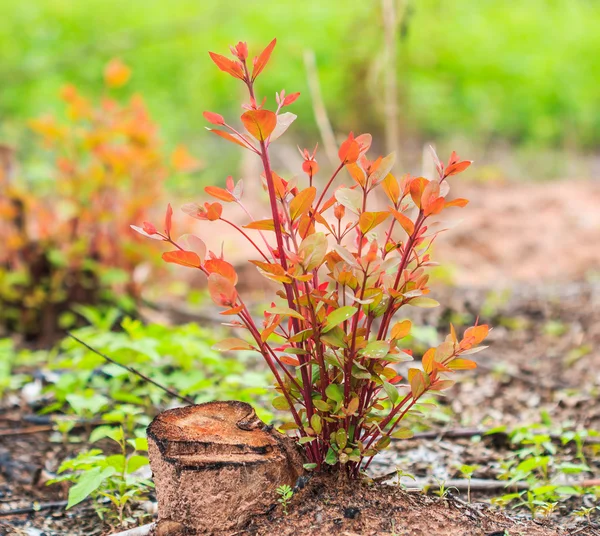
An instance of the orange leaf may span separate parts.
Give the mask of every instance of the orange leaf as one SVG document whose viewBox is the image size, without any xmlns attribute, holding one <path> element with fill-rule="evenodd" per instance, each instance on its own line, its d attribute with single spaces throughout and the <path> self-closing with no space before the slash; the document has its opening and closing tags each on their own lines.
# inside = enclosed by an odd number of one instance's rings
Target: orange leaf
<svg viewBox="0 0 600 536">
<path fill-rule="evenodd" d="M 205 186 L 205 192 L 210 195 L 225 202 L 230 202 L 235 201 L 235 197 L 228 191 L 222 188 L 214 186 Z"/>
<path fill-rule="evenodd" d="M 423 192 L 425 188 L 429 181 L 423 177 L 419 177 L 413 179 L 410 183 L 410 194 L 413 201 L 417 207 L 421 208 L 421 200 Z"/>
<path fill-rule="evenodd" d="M 292 200 L 289 207 L 291 220 L 293 221 L 304 214 L 308 212 L 316 196 L 316 187 L 311 186 L 298 193 Z"/>
<path fill-rule="evenodd" d="M 245 148 L 248 148 L 249 142 L 248 143 L 244 143 L 241 139 L 236 137 L 232 135 L 227 132 L 215 129 L 206 129 L 213 133 L 225 139 L 241 146 Z"/>
<path fill-rule="evenodd" d="M 264 68 L 268 62 L 270 58 L 272 52 L 276 44 L 276 39 L 273 39 L 267 46 L 259 56 L 255 58 L 253 63 L 252 80 L 255 80 L 256 78 Z"/>
<path fill-rule="evenodd" d="M 266 230 L 273 231 L 275 230 L 274 221 L 271 219 L 266 219 L 264 220 L 260 220 L 251 222 L 243 227 L 243 228 L 258 230 Z"/>
<path fill-rule="evenodd" d="M 201 267 L 201 261 L 199 256 L 194 252 L 176 250 L 178 251 L 163 252 L 162 257 L 165 262 L 178 264 L 183 266 L 197 268 Z"/>
<path fill-rule="evenodd" d="M 474 369 L 478 366 L 475 362 L 467 359 L 457 358 L 452 361 L 448 364 L 448 368 L 455 370 L 465 370 Z"/>
<path fill-rule="evenodd" d="M 391 207 L 390 206 L 390 211 L 394 217 L 400 224 L 407 234 L 410 236 L 414 233 L 414 223 L 407 216 Z"/>
<path fill-rule="evenodd" d="M 359 222 L 359 227 L 362 233 L 365 234 L 373 229 L 385 221 L 389 217 L 389 212 L 381 211 L 383 212 L 365 212 L 360 215 Z"/>
<path fill-rule="evenodd" d="M 465 332 L 461 344 L 461 348 L 469 348 L 477 345 L 483 341 L 487 336 L 489 332 L 489 325 L 480 325 L 468 328 Z"/>
<path fill-rule="evenodd" d="M 236 78 L 244 80 L 244 72 L 241 65 L 237 62 L 231 60 L 222 55 L 211 52 L 209 52 L 210 57 L 220 70 L 226 72 Z"/>
<path fill-rule="evenodd" d="M 201 166 L 201 162 L 190 154 L 186 147 L 182 145 L 178 145 L 171 155 L 171 163 L 173 167 L 176 171 L 185 172 L 191 172 L 198 169 Z"/>
<path fill-rule="evenodd" d="M 401 339 L 407 336 L 410 332 L 412 325 L 411 320 L 405 320 L 395 324 L 392 328 L 391 333 L 391 337 L 394 339 Z"/>
<path fill-rule="evenodd" d="M 238 277 L 233 266 L 229 263 L 221 259 L 210 259 L 205 262 L 205 268 L 209 274 L 218 274 L 223 277 L 227 279 L 233 285 L 237 285 Z"/>
<path fill-rule="evenodd" d="M 299 360 L 296 358 L 289 356 L 281 356 L 280 359 L 281 363 L 292 366 L 299 366 L 300 364 Z"/>
<path fill-rule="evenodd" d="M 420 370 L 415 368 L 411 368 L 408 372 L 408 380 L 411 387 L 411 394 L 415 400 L 425 392 L 427 386 L 426 379 L 424 373 Z"/>
<path fill-rule="evenodd" d="M 205 203 L 206 211 L 206 219 L 210 221 L 215 221 L 220 219 L 222 212 L 222 205 L 219 203 L 210 203 L 212 204 Z"/>
<path fill-rule="evenodd" d="M 349 173 L 353 179 L 359 186 L 364 187 L 366 182 L 366 176 L 364 171 L 355 163 L 347 164 L 346 168 Z"/>
<path fill-rule="evenodd" d="M 127 83 L 131 75 L 131 70 L 121 59 L 116 58 L 111 60 L 106 66 L 104 72 L 104 78 L 107 86 L 113 88 L 121 87 Z"/>
<path fill-rule="evenodd" d="M 232 315 L 236 315 L 242 311 L 243 311 L 244 307 L 242 304 L 238 306 L 221 312 L 218 314 L 231 316 Z"/>
<path fill-rule="evenodd" d="M 458 198 L 453 200 L 445 203 L 445 208 L 452 207 L 463 207 L 467 205 L 469 201 L 466 199 L 462 198 Z"/>
<path fill-rule="evenodd" d="M 241 117 L 242 122 L 247 131 L 259 141 L 263 141 L 268 138 L 275 128 L 277 124 L 277 117 L 275 113 L 271 111 L 262 109 L 263 110 L 250 110 L 244 113 Z"/>
<path fill-rule="evenodd" d="M 398 182 L 394 176 L 390 172 L 384 179 L 382 184 L 384 191 L 393 204 L 396 205 L 399 199 L 400 195 L 400 190 Z"/>
</svg>

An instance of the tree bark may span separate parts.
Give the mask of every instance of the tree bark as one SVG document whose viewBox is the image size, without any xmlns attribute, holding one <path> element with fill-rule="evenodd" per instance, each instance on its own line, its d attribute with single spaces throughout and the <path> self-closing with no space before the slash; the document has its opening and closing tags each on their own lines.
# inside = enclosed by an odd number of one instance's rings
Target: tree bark
<svg viewBox="0 0 600 536">
<path fill-rule="evenodd" d="M 150 463 L 154 477 L 158 506 L 157 536 L 169 536 L 211 534 L 243 528 L 252 516 L 266 513 L 277 500 L 275 489 L 285 483 L 293 487 L 302 470 L 303 458 L 294 441 L 267 426 L 259 419 L 251 406 L 243 402 L 230 401 L 226 402 L 212 402 L 165 411 L 156 417 L 147 429 Z"/>
</svg>

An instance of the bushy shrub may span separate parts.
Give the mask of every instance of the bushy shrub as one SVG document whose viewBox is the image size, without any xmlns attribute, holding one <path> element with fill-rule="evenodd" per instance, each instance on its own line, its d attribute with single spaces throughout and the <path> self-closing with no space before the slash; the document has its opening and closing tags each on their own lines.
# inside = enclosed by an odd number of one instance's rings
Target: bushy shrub
<svg viewBox="0 0 600 536">
<path fill-rule="evenodd" d="M 135 270 L 148 256 L 148 250 L 141 240 L 127 232 L 130 220 L 147 217 L 148 211 L 164 194 L 163 184 L 170 171 L 191 171 L 199 163 L 182 147 L 178 147 L 168 162 L 156 126 L 138 94 L 125 103 L 106 97 L 96 104 L 87 99 L 72 86 L 66 86 L 60 94 L 66 106 L 66 123 L 50 116 L 31 121 L 31 126 L 55 157 L 54 190 L 48 195 L 18 187 L 7 176 L 0 184 L 0 205 L 3 240 L 0 249 L 0 321 L 11 331 L 18 331 L 32 338 L 42 335 L 52 339 L 57 329 L 56 320 L 75 305 L 119 300 L 122 306 L 131 305 L 127 298 L 137 298 L 139 288 Z M 105 78 L 108 89 L 123 86 L 127 81 L 131 72 L 123 63 L 114 59 L 106 68 Z"/>
<path fill-rule="evenodd" d="M 186 204 L 182 210 L 194 218 L 207 221 L 223 220 L 233 226 L 253 247 L 258 256 L 250 261 L 263 276 L 281 286 L 260 324 L 256 322 L 236 288 L 239 279 L 234 267 L 219 254 L 209 252 L 200 237 L 188 234 L 175 241 L 171 223 L 172 211 L 169 205 L 163 230 L 148 222 L 134 229 L 146 236 L 169 243 L 175 248 L 162 254 L 165 261 L 196 269 L 206 274 L 210 295 L 230 325 L 248 337 L 226 339 L 217 346 L 224 351 L 253 349 L 261 353 L 274 376 L 277 393 L 273 406 L 290 411 L 292 420 L 282 428 L 296 432 L 312 468 L 322 470 L 329 465 L 344 469 L 353 477 L 368 466 L 373 456 L 389 445 L 392 437 L 409 437 L 411 432 L 400 425 L 424 393 L 446 391 L 454 382 L 449 378 L 455 371 L 474 368 L 476 364 L 463 356 L 475 353 L 488 332 L 487 325 L 474 325 L 459 338 L 453 327 L 444 342 L 424 353 L 421 368 L 409 368 L 406 383 L 398 373 L 397 364 L 414 359 L 402 343 L 412 330 L 410 320 L 394 320 L 402 306 L 433 307 L 439 304 L 429 296 L 427 269 L 433 265 L 428 250 L 443 227 L 431 220 L 446 209 L 466 206 L 466 199 L 448 200 L 448 179 L 466 169 L 471 161 L 461 161 L 454 152 L 446 165 L 434 155 L 437 177 L 430 179 L 405 175 L 398 180 L 392 173 L 394 154 L 370 160 L 366 155 L 372 142 L 370 134 L 349 135 L 339 148 L 339 164 L 323 188 L 317 189 L 315 178 L 319 170 L 315 151 L 302 150 L 304 179 L 284 179 L 272 169 L 268 148 L 292 123 L 296 115 L 281 110 L 293 104 L 300 94 L 277 93 L 275 112 L 266 108 L 255 92 L 255 81 L 268 62 L 275 45 L 275 39 L 249 66 L 247 45 L 241 42 L 230 49 L 235 60 L 210 52 L 214 64 L 244 84 L 250 95 L 238 129 L 218 114 L 206 111 L 205 118 L 220 129 L 210 129 L 213 133 L 254 153 L 261 161 L 264 172 L 261 179 L 269 197 L 270 215 L 266 220 L 249 217 L 249 222 L 241 228 L 225 217 L 222 202 L 245 208 L 242 202 L 243 185 L 228 178 L 225 189 L 209 185 L 205 191 L 218 201 Z M 390 205 L 384 210 L 373 210 L 371 201 L 374 190 L 383 189 Z M 351 179 L 350 185 L 331 190 L 333 182 L 345 170 Z"/>
</svg>

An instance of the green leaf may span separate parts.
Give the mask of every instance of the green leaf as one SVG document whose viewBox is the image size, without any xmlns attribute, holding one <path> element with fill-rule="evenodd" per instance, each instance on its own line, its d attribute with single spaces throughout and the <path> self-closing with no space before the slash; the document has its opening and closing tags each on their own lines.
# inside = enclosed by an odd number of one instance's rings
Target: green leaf
<svg viewBox="0 0 600 536">
<path fill-rule="evenodd" d="M 362 194 L 360 191 L 347 188 L 339 188 L 335 193 L 335 198 L 339 203 L 353 212 L 359 215 L 362 205 Z"/>
<path fill-rule="evenodd" d="M 372 359 L 382 359 L 389 353 L 390 345 L 387 341 L 373 341 L 366 346 L 362 352 L 362 356 Z"/>
<path fill-rule="evenodd" d="M 306 319 L 300 313 L 288 307 L 279 306 L 273 307 L 267 310 L 268 313 L 284 316 L 290 316 L 302 320 Z"/>
<path fill-rule="evenodd" d="M 330 405 L 326 402 L 320 399 L 314 399 L 313 401 L 313 405 L 319 410 L 323 412 L 328 412 L 332 409 Z"/>
<path fill-rule="evenodd" d="M 329 314 L 326 319 L 322 332 L 325 333 L 329 331 L 338 325 L 352 317 L 359 310 L 355 307 L 351 306 L 344 306 Z"/>
<path fill-rule="evenodd" d="M 395 405 L 399 398 L 399 394 L 397 388 L 393 385 L 386 381 L 383 381 L 383 385 L 384 389 L 392 404 Z"/>
<path fill-rule="evenodd" d="M 322 430 L 322 422 L 321 417 L 317 414 L 313 414 L 310 420 L 310 424 L 312 429 L 318 434 L 320 434 Z"/>
<path fill-rule="evenodd" d="M 407 303 L 410 305 L 423 308 L 433 308 L 439 306 L 439 302 L 431 298 L 423 297 L 415 297 L 417 298 L 410 299 Z"/>
<path fill-rule="evenodd" d="M 309 272 L 319 267 L 323 262 L 327 253 L 328 243 L 325 233 L 319 232 L 308 236 L 301 243 L 298 248 L 298 253 L 301 259 L 302 259 L 301 264 L 307 272 Z"/>
<path fill-rule="evenodd" d="M 72 507 L 86 499 L 92 493 L 99 488 L 104 481 L 116 472 L 114 467 L 107 467 L 103 468 L 97 467 L 82 474 L 77 483 L 69 489 L 67 509 Z"/>
<path fill-rule="evenodd" d="M 314 437 L 305 436 L 298 439 L 298 444 L 302 444 L 301 445 L 309 443 L 318 438 Z"/>
<path fill-rule="evenodd" d="M 132 455 L 127 461 L 127 473 L 130 474 L 143 467 L 149 464 L 148 456 L 136 455 Z"/>
<path fill-rule="evenodd" d="M 341 450 L 345 448 L 347 444 L 347 435 L 346 430 L 342 429 L 338 429 L 336 433 L 336 443 L 340 449 Z"/>
<path fill-rule="evenodd" d="M 277 396 L 279 397 L 274 398 L 272 402 L 272 404 L 275 409 L 282 410 L 286 410 L 290 409 L 290 407 L 287 400 L 284 396 Z"/>
<path fill-rule="evenodd" d="M 344 339 L 345 339 L 345 332 L 339 327 L 335 327 L 320 336 L 321 340 L 330 346 L 338 348 L 347 348 L 347 344 Z"/>
<path fill-rule="evenodd" d="M 338 384 L 329 384 L 326 389 L 326 396 L 330 399 L 336 402 L 341 402 L 344 397 L 344 391 L 342 386 Z"/>
<path fill-rule="evenodd" d="M 337 455 L 335 451 L 331 448 L 330 447 L 326 455 L 325 462 L 330 465 L 335 465 L 337 462 Z"/>
<path fill-rule="evenodd" d="M 413 433 L 410 429 L 404 427 L 399 429 L 395 432 L 391 436 L 398 439 L 407 439 L 412 438 L 414 434 Z"/>
<path fill-rule="evenodd" d="M 396 159 L 396 152 L 394 151 L 382 159 L 379 165 L 375 171 L 369 176 L 369 180 L 372 185 L 376 184 L 385 178 L 389 174 L 393 167 Z"/>
<path fill-rule="evenodd" d="M 315 463 L 305 463 L 307 464 L 303 464 L 303 468 L 309 471 L 314 469 L 317 468 L 317 464 Z"/>
</svg>

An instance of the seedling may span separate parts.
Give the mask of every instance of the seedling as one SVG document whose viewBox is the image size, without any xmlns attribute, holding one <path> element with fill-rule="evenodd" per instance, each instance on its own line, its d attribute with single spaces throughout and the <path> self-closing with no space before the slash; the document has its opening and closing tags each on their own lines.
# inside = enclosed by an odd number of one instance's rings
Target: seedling
<svg viewBox="0 0 600 536">
<path fill-rule="evenodd" d="M 461 475 L 468 480 L 467 493 L 467 497 L 469 504 L 471 501 L 471 480 L 474 473 L 476 471 L 481 467 L 477 465 L 461 465 L 459 468 Z"/>
<path fill-rule="evenodd" d="M 294 493 L 291 487 L 287 484 L 281 486 L 276 489 L 276 492 L 279 496 L 278 502 L 282 505 L 282 510 L 283 508 L 284 515 L 288 516 L 288 507 L 292 498 Z"/>
<path fill-rule="evenodd" d="M 184 205 L 183 212 L 207 225 L 219 221 L 246 239 L 256 256 L 248 261 L 267 279 L 280 287 L 258 323 L 237 289 L 238 273 L 223 253 L 210 252 L 202 239 L 190 233 L 176 239 L 172 225 L 172 207 L 168 206 L 162 231 L 149 221 L 133 229 L 171 247 L 162 257 L 165 261 L 199 271 L 207 277 L 211 298 L 241 337 L 229 338 L 215 346 L 222 351 L 254 350 L 262 355 L 275 379 L 274 408 L 288 411 L 292 420 L 281 428 L 295 431 L 309 461 L 320 472 L 331 466 L 356 478 L 377 453 L 389 446 L 393 437 L 408 438 L 411 431 L 400 425 L 424 394 L 445 391 L 455 383 L 450 377 L 457 371 L 475 368 L 476 364 L 465 356 L 478 352 L 488 332 L 488 325 L 474 325 L 459 338 L 453 326 L 444 342 L 424 352 L 421 368 L 410 368 L 405 382 L 398 372 L 398 364 L 414 359 L 404 343 L 412 328 L 410 320 L 394 320 L 404 306 L 431 308 L 439 304 L 429 296 L 430 245 L 444 228 L 435 218 L 444 211 L 467 205 L 467 199 L 449 199 L 449 179 L 467 169 L 472 163 L 453 152 L 445 165 L 432 150 L 436 176 L 430 179 L 406 174 L 399 179 L 392 173 L 396 154 L 370 158 L 371 134 L 349 134 L 338 150 L 339 161 L 330 177 L 320 182 L 317 150 L 301 149 L 303 177 L 282 177 L 273 167 L 269 148 L 290 126 L 297 117 L 284 109 L 293 105 L 300 93 L 276 93 L 273 111 L 258 96 L 255 82 L 268 64 L 276 43 L 275 39 L 252 62 L 248 62 L 248 46 L 242 42 L 231 48 L 233 59 L 211 52 L 210 56 L 218 68 L 242 83 L 248 95 L 239 125 L 214 112 L 205 112 L 211 133 L 239 146 L 260 160 L 263 174 L 256 178 L 268 193 L 269 215 L 252 215 L 243 201 L 243 184 L 228 176 L 224 187 L 208 186 L 204 191 L 215 200 Z M 224 210 L 223 203 L 240 209 L 249 222 L 239 226 Z M 372 194 L 381 189 L 387 198 L 387 207 L 375 207 Z M 345 182 L 334 187 L 336 180 Z"/>
</svg>

